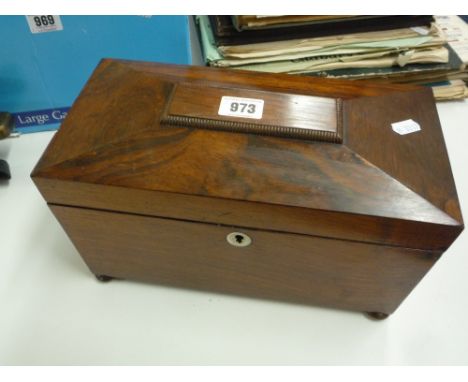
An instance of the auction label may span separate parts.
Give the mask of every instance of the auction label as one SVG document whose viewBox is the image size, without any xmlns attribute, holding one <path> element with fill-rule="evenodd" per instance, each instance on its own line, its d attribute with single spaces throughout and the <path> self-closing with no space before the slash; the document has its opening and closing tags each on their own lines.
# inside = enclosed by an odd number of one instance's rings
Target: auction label
<svg viewBox="0 0 468 382">
<path fill-rule="evenodd" d="M 63 26 L 61 21 L 60 16 L 54 15 L 27 15 L 26 18 L 29 26 L 32 33 L 42 33 L 47 32 L 58 31 L 63 30 Z"/>
<path fill-rule="evenodd" d="M 245 98 L 239 97 L 223 96 L 221 100 L 218 113 L 219 115 L 239 117 L 244 118 L 261 119 L 263 114 L 264 100 L 260 99 Z"/>
</svg>

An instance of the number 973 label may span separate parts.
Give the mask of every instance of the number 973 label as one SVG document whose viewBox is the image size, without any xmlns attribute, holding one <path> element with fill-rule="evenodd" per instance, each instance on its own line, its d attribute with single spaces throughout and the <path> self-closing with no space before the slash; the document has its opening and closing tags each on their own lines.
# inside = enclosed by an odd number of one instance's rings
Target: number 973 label
<svg viewBox="0 0 468 382">
<path fill-rule="evenodd" d="M 239 97 L 223 96 L 221 100 L 218 113 L 219 115 L 239 117 L 244 118 L 261 119 L 263 112 L 264 100 L 260 99 L 244 98 Z"/>
</svg>

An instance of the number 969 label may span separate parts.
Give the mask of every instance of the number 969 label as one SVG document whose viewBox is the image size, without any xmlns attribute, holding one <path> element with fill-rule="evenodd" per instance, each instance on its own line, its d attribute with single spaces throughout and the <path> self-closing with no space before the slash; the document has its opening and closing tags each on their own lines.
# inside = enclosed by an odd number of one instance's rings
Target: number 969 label
<svg viewBox="0 0 468 382">
<path fill-rule="evenodd" d="M 52 15 L 27 15 L 26 18 L 29 26 L 32 33 L 39 33 L 56 31 L 63 30 L 63 26 L 61 21 L 60 16 Z"/>
<path fill-rule="evenodd" d="M 239 97 L 223 96 L 221 100 L 218 113 L 219 115 L 239 117 L 244 118 L 261 119 L 263 112 L 264 100 L 260 99 L 244 98 Z"/>
</svg>

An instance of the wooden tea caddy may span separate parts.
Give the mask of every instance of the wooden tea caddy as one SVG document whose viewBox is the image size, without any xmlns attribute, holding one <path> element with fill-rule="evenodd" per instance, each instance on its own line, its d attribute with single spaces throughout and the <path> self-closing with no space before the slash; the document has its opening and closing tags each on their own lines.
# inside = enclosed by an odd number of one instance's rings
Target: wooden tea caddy
<svg viewBox="0 0 468 382">
<path fill-rule="evenodd" d="M 463 230 L 463 221 L 445 145 L 431 90 L 422 87 L 375 84 L 208 68 L 105 59 L 99 64 L 31 175 L 32 179 L 92 272 L 101 280 L 119 278 L 368 312 L 381 319 L 393 312 Z M 399 131 L 394 124 L 404 121 L 420 128 L 417 132 Z"/>
</svg>

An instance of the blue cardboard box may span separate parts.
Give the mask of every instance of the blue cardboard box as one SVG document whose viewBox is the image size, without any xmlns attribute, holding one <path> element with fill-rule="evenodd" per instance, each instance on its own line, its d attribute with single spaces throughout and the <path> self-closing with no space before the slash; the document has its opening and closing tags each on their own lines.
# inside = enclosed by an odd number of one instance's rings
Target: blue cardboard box
<svg viewBox="0 0 468 382">
<path fill-rule="evenodd" d="M 0 65 L 0 110 L 14 113 L 17 131 L 27 132 L 56 129 L 101 58 L 117 58 L 185 64 L 193 63 L 190 35 L 190 20 L 188 16 L 31 16 L 0 16 L 0 31 L 1 46 Z"/>
</svg>

